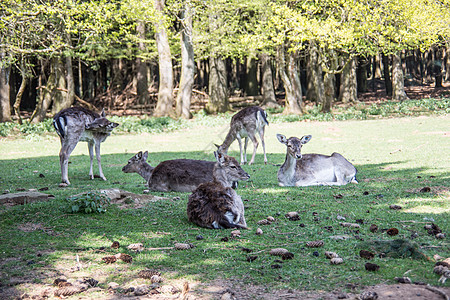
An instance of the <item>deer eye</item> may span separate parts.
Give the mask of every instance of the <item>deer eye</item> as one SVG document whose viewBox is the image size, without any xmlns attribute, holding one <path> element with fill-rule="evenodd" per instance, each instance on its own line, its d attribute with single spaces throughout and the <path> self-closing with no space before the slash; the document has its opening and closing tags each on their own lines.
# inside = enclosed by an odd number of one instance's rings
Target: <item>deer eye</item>
<svg viewBox="0 0 450 300">
<path fill-rule="evenodd" d="M 237 167 L 233 165 L 229 167 L 233 168 L 231 169 L 236 169 Z"/>
</svg>

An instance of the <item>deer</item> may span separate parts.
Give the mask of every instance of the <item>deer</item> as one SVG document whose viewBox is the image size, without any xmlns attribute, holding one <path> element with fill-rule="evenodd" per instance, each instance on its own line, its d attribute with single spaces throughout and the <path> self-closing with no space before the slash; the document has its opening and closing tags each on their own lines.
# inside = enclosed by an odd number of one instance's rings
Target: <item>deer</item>
<svg viewBox="0 0 450 300">
<path fill-rule="evenodd" d="M 71 107 L 60 111 L 53 117 L 53 125 L 60 138 L 61 144 L 61 149 L 59 155 L 60 159 L 61 175 L 62 181 L 61 186 L 70 185 L 68 174 L 68 169 L 69 157 L 79 141 L 84 141 L 88 143 L 88 147 L 90 158 L 90 169 L 89 173 L 90 179 L 94 179 L 93 169 L 94 147 L 99 170 L 99 177 L 106 181 L 101 165 L 101 161 L 100 146 L 112 132 L 119 124 L 110 121 L 106 118 L 104 108 L 100 114 L 81 107 Z"/>
<path fill-rule="evenodd" d="M 155 167 L 153 167 L 147 162 L 148 156 L 148 151 L 144 152 L 140 151 L 132 157 L 122 169 L 123 173 L 137 173 L 145 179 L 150 190 L 164 192 L 174 191 L 179 192 L 193 192 L 201 183 L 208 182 L 213 180 L 213 171 L 215 163 L 216 162 L 210 161 L 187 159 L 183 159 L 167 160 L 160 163 Z M 237 188 L 237 183 L 233 183 L 233 188 Z"/>
<path fill-rule="evenodd" d="M 285 161 L 278 171 L 278 181 L 280 186 L 298 186 L 339 185 L 345 185 L 349 183 L 357 183 L 356 176 L 357 170 L 352 164 L 339 153 L 334 153 L 330 156 L 319 154 L 306 154 L 302 155 L 301 150 L 302 146 L 310 141 L 312 137 L 311 135 L 306 135 L 301 138 L 291 137 L 288 140 L 283 134 L 277 134 L 277 138 L 281 144 L 286 145 L 287 149 L 286 157 Z"/>
<path fill-rule="evenodd" d="M 216 145 L 219 151 L 226 155 L 230 146 L 237 138 L 239 144 L 240 152 L 240 160 L 241 164 L 247 163 L 247 156 L 246 151 L 249 137 L 252 141 L 254 146 L 252 157 L 248 164 L 250 165 L 254 163 L 256 152 L 259 144 L 255 134 L 258 133 L 260 137 L 264 154 L 264 163 L 267 164 L 264 136 L 265 126 L 269 124 L 267 120 L 267 113 L 261 108 L 257 106 L 250 106 L 241 110 L 232 117 L 229 131 L 222 145 Z M 245 139 L 243 150 L 241 139 Z"/>
<path fill-rule="evenodd" d="M 241 198 L 232 187 L 233 181 L 243 180 L 247 180 L 251 177 L 241 167 L 235 158 L 226 155 L 218 151 L 214 152 L 216 159 L 213 172 L 213 180 L 209 182 L 200 184 L 189 197 L 187 207 L 187 213 L 189 221 L 205 228 L 214 229 L 238 228 L 247 229 L 244 213 L 244 206 Z"/>
</svg>

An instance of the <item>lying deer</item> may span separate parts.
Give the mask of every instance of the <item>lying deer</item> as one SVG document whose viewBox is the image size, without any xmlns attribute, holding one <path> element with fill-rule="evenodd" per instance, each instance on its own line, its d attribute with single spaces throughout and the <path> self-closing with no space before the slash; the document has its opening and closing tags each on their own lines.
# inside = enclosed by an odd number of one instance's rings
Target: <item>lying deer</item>
<svg viewBox="0 0 450 300">
<path fill-rule="evenodd" d="M 278 180 L 280 186 L 301 186 L 324 185 L 344 185 L 351 182 L 358 183 L 355 177 L 357 172 L 356 168 L 339 153 L 334 153 L 330 156 L 319 154 L 301 154 L 302 145 L 310 141 L 312 137 L 311 135 L 303 136 L 301 139 L 294 137 L 288 139 L 283 135 L 277 134 L 278 141 L 287 146 L 287 152 L 285 161 L 278 172 Z"/>
<path fill-rule="evenodd" d="M 119 125 L 106 119 L 104 110 L 99 114 L 81 107 L 73 107 L 62 110 L 55 115 L 53 119 L 53 124 L 61 141 L 61 149 L 59 154 L 62 179 L 62 185 L 71 185 L 68 176 L 68 169 L 69 157 L 79 141 L 83 141 L 88 142 L 88 146 L 90 158 L 90 168 L 89 175 L 92 180 L 94 178 L 93 171 L 93 149 L 95 145 L 96 156 L 98 164 L 100 178 L 106 180 L 101 167 L 100 145 L 111 133 L 113 129 Z"/>
<path fill-rule="evenodd" d="M 230 146 L 236 138 L 238 141 L 240 150 L 241 164 L 245 164 L 247 161 L 247 156 L 246 151 L 249 137 L 252 141 L 254 146 L 253 154 L 249 164 L 250 165 L 254 163 L 258 142 L 255 134 L 258 133 L 260 137 L 263 148 L 264 156 L 264 161 L 267 165 L 267 160 L 265 148 L 264 135 L 265 126 L 269 124 L 267 120 L 267 113 L 261 108 L 257 106 L 252 106 L 243 109 L 233 116 L 230 123 L 230 129 L 222 145 L 217 146 L 219 151 L 226 154 Z M 242 148 L 241 138 L 245 138 L 244 147 L 244 152 Z"/>
<path fill-rule="evenodd" d="M 201 183 L 208 182 L 213 180 L 213 171 L 215 162 L 209 161 L 186 159 L 179 159 L 163 161 L 155 167 L 153 167 L 147 163 L 148 155 L 148 151 L 143 152 L 141 151 L 129 159 L 127 166 L 126 164 L 121 170 L 126 173 L 137 173 L 146 180 L 150 189 L 154 191 L 160 191 L 165 192 L 169 191 L 186 192 L 191 192 L 197 188 Z"/>
<path fill-rule="evenodd" d="M 189 197 L 187 208 L 188 220 L 202 227 L 214 229 L 225 228 L 247 228 L 244 213 L 244 206 L 241 197 L 231 187 L 233 181 L 246 180 L 251 177 L 243 170 L 235 159 L 217 151 L 214 153 L 217 161 L 215 164 L 213 174 L 214 179 L 210 182 L 201 184 Z"/>
</svg>

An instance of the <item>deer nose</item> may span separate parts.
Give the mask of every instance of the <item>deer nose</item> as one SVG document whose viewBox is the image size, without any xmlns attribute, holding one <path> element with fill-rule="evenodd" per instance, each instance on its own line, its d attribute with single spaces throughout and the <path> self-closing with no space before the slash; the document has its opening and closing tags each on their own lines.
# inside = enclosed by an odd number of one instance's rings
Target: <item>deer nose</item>
<svg viewBox="0 0 450 300">
<path fill-rule="evenodd" d="M 299 160 L 300 159 L 302 158 L 302 154 L 295 154 L 295 158 Z"/>
</svg>

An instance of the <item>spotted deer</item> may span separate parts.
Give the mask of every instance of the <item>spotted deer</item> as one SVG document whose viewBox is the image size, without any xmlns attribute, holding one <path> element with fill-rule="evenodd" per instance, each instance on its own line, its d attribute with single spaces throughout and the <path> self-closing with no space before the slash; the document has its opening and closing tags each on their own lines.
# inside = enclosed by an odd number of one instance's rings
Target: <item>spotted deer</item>
<svg viewBox="0 0 450 300">
<path fill-rule="evenodd" d="M 53 125 L 60 138 L 61 144 L 61 149 L 59 154 L 62 180 L 62 185 L 70 185 L 68 174 L 68 169 L 69 157 L 79 141 L 84 141 L 88 143 L 90 159 L 90 168 L 89 175 L 92 180 L 94 178 L 93 171 L 93 159 L 94 155 L 93 150 L 95 146 L 96 157 L 98 164 L 100 178 L 106 180 L 101 167 L 100 144 L 105 141 L 107 137 L 111 134 L 112 130 L 119 125 L 106 119 L 104 110 L 99 114 L 81 107 L 72 107 L 60 111 L 53 117 Z"/>
<path fill-rule="evenodd" d="M 241 164 L 245 164 L 247 161 L 247 156 L 246 151 L 249 137 L 252 141 L 254 146 L 252 158 L 248 164 L 250 165 L 254 163 L 257 148 L 259 144 L 255 134 L 258 133 L 260 137 L 264 154 L 264 161 L 267 165 L 264 136 L 265 126 L 269 124 L 267 120 L 267 113 L 261 108 L 257 106 L 251 106 L 241 110 L 232 117 L 229 131 L 222 145 L 218 146 L 218 150 L 226 155 L 232 142 L 237 139 L 239 144 L 240 152 L 240 158 Z M 241 139 L 245 138 L 243 150 Z"/>
<path fill-rule="evenodd" d="M 188 220 L 202 227 L 213 229 L 232 228 L 248 228 L 244 216 L 244 206 L 241 197 L 231 188 L 233 181 L 244 180 L 248 180 L 250 177 L 240 166 L 236 159 L 216 151 L 215 153 L 216 161 L 213 172 L 213 180 L 198 186 L 189 197 L 187 208 Z"/>
<path fill-rule="evenodd" d="M 209 161 L 186 159 L 179 159 L 163 161 L 155 167 L 153 167 L 147 163 L 148 155 L 148 151 L 144 152 L 140 151 L 128 161 L 128 164 L 123 167 L 122 171 L 126 173 L 137 173 L 146 180 L 150 189 L 154 191 L 159 191 L 166 192 L 170 191 L 185 192 L 191 192 L 197 188 L 201 183 L 208 182 L 213 180 L 213 171 L 215 162 Z"/>
<path fill-rule="evenodd" d="M 288 140 L 283 134 L 277 134 L 278 140 L 287 147 L 287 152 L 285 161 L 278 172 L 278 180 L 280 186 L 302 186 L 325 185 L 344 185 L 350 183 L 358 183 L 355 178 L 357 171 L 355 167 L 339 153 L 334 153 L 330 156 L 319 154 L 306 154 L 302 155 L 301 150 L 302 146 L 311 140 L 312 136 L 308 135 L 304 136 L 300 139 L 296 137 L 290 137 Z"/>
</svg>

